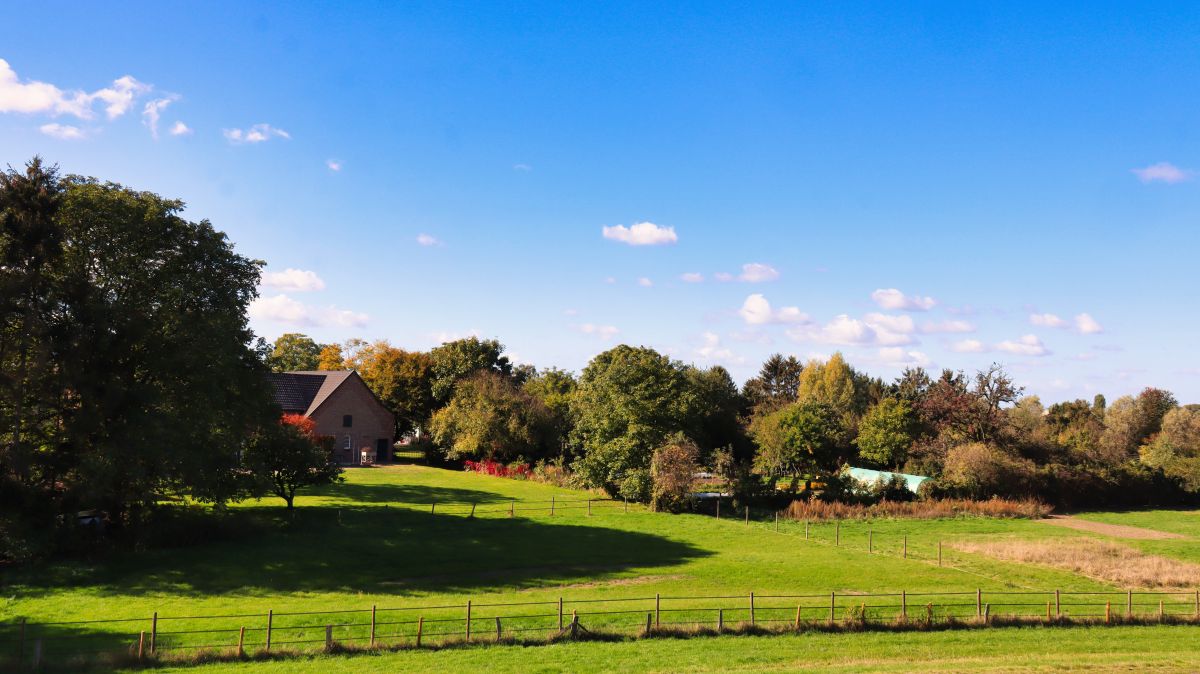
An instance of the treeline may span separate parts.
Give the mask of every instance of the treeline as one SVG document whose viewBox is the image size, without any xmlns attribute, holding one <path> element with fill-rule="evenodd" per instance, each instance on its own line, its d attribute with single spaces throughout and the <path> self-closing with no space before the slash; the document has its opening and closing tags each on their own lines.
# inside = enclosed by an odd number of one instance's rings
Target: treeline
<svg viewBox="0 0 1200 674">
<path fill-rule="evenodd" d="M 468 459 L 528 463 L 574 484 L 668 507 L 680 507 L 697 470 L 716 472 L 741 500 L 785 500 L 797 497 L 819 478 L 822 498 L 850 501 L 912 498 L 899 484 L 865 487 L 839 477 L 845 465 L 930 476 L 921 496 L 971 498 L 1032 498 L 1064 506 L 1106 506 L 1181 503 L 1193 500 L 1200 489 L 1200 405 L 1181 406 L 1170 392 L 1152 388 L 1107 404 L 1103 396 L 1045 406 L 1037 396 L 1026 396 L 998 364 L 970 375 L 948 369 L 934 374 L 913 367 L 889 383 L 854 369 L 839 353 L 823 363 L 774 354 L 740 390 L 724 367 L 696 368 L 644 347 L 618 346 L 595 356 L 578 377 L 562 370 L 512 366 L 498 341 L 470 338 L 448 342 L 428 352 L 405 351 L 385 341 L 319 345 L 303 335 L 289 334 L 278 339 L 269 360 L 278 368 L 354 368 L 397 415 L 399 436 L 409 436 L 434 459 L 451 462 Z"/>
<path fill-rule="evenodd" d="M 285 497 L 297 485 L 336 479 L 338 473 L 304 428 L 282 423 L 266 379 L 266 349 L 247 327 L 246 308 L 256 295 L 262 263 L 236 254 L 228 238 L 206 221 L 190 222 L 179 216 L 183 203 L 82 176 L 63 176 L 36 158 L 21 171 L 0 172 L 0 560 L 24 558 L 86 542 L 101 523 L 111 531 L 138 532 L 156 503 L 182 498 L 217 504 L 273 492 Z"/>
</svg>

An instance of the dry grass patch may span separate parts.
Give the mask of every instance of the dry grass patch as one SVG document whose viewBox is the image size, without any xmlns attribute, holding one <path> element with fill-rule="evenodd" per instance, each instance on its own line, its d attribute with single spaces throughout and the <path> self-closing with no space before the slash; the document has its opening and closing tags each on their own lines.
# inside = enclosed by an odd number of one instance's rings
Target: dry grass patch
<svg viewBox="0 0 1200 674">
<path fill-rule="evenodd" d="M 1080 519 L 1066 516 L 1052 516 L 1042 521 L 1048 524 L 1120 538 L 1148 540 L 1179 539 L 1185 537 L 1178 534 L 1140 527 L 1124 525 L 1119 525 Z"/>
<path fill-rule="evenodd" d="M 1144 553 L 1134 548 L 1102 540 L 1081 537 L 1055 540 L 1039 541 L 956 542 L 950 546 L 964 552 L 980 554 L 1006 561 L 1034 564 L 1067 570 L 1096 580 L 1115 583 L 1122 587 L 1167 590 L 1190 589 L 1200 585 L 1200 565 Z"/>
<path fill-rule="evenodd" d="M 794 500 L 782 515 L 797 520 L 839 520 L 889 518 L 922 519 L 949 519 L 961 517 L 982 517 L 1036 519 L 1047 516 L 1051 510 L 1049 506 L 1033 500 L 1015 500 L 995 498 L 987 500 L 950 499 L 919 500 L 910 502 L 883 501 L 872 505 L 852 504 L 814 500 Z"/>
</svg>

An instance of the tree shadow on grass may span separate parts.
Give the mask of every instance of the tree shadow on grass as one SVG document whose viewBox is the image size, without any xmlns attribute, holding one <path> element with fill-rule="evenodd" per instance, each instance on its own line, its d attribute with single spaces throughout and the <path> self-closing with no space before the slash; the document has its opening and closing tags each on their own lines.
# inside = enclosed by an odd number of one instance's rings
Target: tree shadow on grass
<svg viewBox="0 0 1200 674">
<path fill-rule="evenodd" d="M 494 492 L 480 490 L 405 484 L 368 484 L 349 482 L 325 487 L 306 490 L 300 496 L 323 496 L 361 503 L 394 503 L 413 504 L 452 503 L 474 503 L 483 504 L 508 502 L 509 498 Z"/>
<path fill-rule="evenodd" d="M 407 595 L 422 593 L 461 593 L 527 588 L 580 580 L 599 580 L 634 568 L 678 565 L 710 553 L 691 545 L 644 533 L 540 519 L 495 517 L 473 518 L 407 509 L 408 508 L 346 507 L 298 508 L 293 519 L 282 515 L 280 508 L 258 507 L 240 508 L 225 517 L 254 521 L 255 525 L 242 527 L 250 533 L 239 538 L 179 548 L 115 554 L 85 574 L 69 568 L 58 572 L 52 564 L 17 585 L 21 596 L 47 595 L 67 587 L 113 595 L 156 593 L 195 595 L 238 593 L 267 595 L 298 592 L 335 592 Z"/>
</svg>

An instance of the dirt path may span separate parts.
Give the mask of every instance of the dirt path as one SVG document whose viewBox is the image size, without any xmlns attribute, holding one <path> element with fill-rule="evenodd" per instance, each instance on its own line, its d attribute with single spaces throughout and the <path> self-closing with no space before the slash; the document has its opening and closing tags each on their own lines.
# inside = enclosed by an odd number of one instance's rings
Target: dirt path
<svg viewBox="0 0 1200 674">
<path fill-rule="evenodd" d="M 1070 516 L 1052 515 L 1040 521 L 1048 524 L 1125 539 L 1155 540 L 1184 538 L 1183 535 L 1146 528 L 1123 525 L 1117 525 L 1080 519 Z"/>
</svg>

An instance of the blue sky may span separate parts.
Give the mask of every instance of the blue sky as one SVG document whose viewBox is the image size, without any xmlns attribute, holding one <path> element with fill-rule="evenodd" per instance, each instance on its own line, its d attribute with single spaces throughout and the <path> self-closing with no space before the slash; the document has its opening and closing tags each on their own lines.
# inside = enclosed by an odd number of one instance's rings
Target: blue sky
<svg viewBox="0 0 1200 674">
<path fill-rule="evenodd" d="M 1196 264 L 1199 249 L 1200 7 L 1046 3 L 517 4 L 381 3 L 126 3 L 111 5 L 43 2 L 8 8 L 0 32 L 0 159 L 15 166 L 38 153 L 70 172 L 94 175 L 185 200 L 191 219 L 207 218 L 269 267 L 252 325 L 267 338 L 298 330 L 325 341 L 358 336 L 423 350 L 452 335 L 498 336 L 518 360 L 578 370 L 597 352 L 621 342 L 650 345 L 697 365 L 724 364 L 740 382 L 772 351 L 819 357 L 839 350 L 862 369 L 890 379 L 906 364 L 973 370 L 1000 361 L 1032 392 L 1054 400 L 1166 386 L 1187 401 L 1200 401 Z"/>
</svg>

